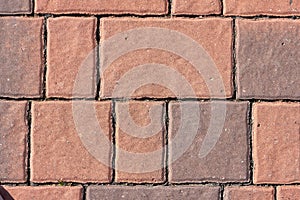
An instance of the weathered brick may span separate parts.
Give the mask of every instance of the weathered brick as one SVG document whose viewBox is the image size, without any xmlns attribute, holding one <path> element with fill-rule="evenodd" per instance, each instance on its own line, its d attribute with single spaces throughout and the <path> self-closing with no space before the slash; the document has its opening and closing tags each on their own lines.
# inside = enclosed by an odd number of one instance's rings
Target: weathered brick
<svg viewBox="0 0 300 200">
<path fill-rule="evenodd" d="M 220 0 L 173 0 L 172 2 L 173 10 L 172 10 L 175 15 L 180 14 L 184 14 L 201 15 L 216 14 L 220 14 L 221 12 L 221 4 Z"/>
<path fill-rule="evenodd" d="M 249 157 L 248 153 L 247 114 L 248 110 L 247 107 L 248 103 L 242 102 L 216 102 L 210 103 L 183 102 L 179 103 L 171 103 L 169 115 L 170 119 L 169 141 L 170 147 L 169 164 L 170 182 L 201 182 L 205 181 L 222 182 L 230 182 L 235 181 L 244 182 L 249 179 L 248 174 Z M 211 151 L 203 153 L 202 148 L 208 149 L 207 144 L 212 145 Z M 181 156 L 179 149 L 183 147 L 186 149 Z M 197 108 L 194 106 L 199 106 L 199 114 L 195 113 Z M 220 128 L 220 137 L 218 137 L 218 128 Z M 196 132 L 194 137 L 192 133 Z M 189 142 L 190 138 L 193 141 Z"/>
<path fill-rule="evenodd" d="M 0 19 L 0 61 L 0 95 L 8 97 L 39 97 L 41 92 L 42 56 L 42 47 L 43 43 L 42 34 L 42 25 L 43 21 L 42 18 L 31 18 L 9 17 L 5 17 Z"/>
<path fill-rule="evenodd" d="M 1 0 L 0 3 L 0 14 L 27 14 L 31 13 L 32 6 L 31 4 L 31 0 L 8 0 L 10 1 Z"/>
<path fill-rule="evenodd" d="M 277 199 L 280 200 L 298 200 L 300 197 L 300 186 L 282 186 L 277 188 Z"/>
<path fill-rule="evenodd" d="M 219 98 L 232 97 L 232 60 L 231 55 L 232 37 L 231 20 L 214 18 L 206 19 L 144 19 L 124 18 L 120 19 L 114 18 L 106 18 L 101 20 L 101 29 L 102 47 L 101 54 L 102 62 L 101 73 L 102 77 L 101 86 L 101 97 L 134 97 L 138 98 L 145 97 L 163 98 L 170 97 L 177 97 L 181 98 L 190 97 L 200 97 L 207 98 L 212 97 Z M 120 94 L 120 91 L 128 90 L 128 88 L 136 89 L 133 94 Z M 198 71 L 191 63 L 195 63 L 199 60 L 201 70 Z M 121 55 L 114 55 L 116 58 L 110 54 L 116 53 L 116 49 L 125 50 Z M 218 76 L 222 78 L 224 89 L 216 80 Z M 161 41 L 163 37 L 170 36 L 172 33 L 172 38 Z M 153 63 L 155 66 L 150 67 L 142 65 Z M 210 95 L 208 87 L 215 88 Z M 154 28 L 156 28 L 154 32 L 144 32 Z M 137 49 L 127 52 L 131 47 L 136 47 Z M 129 34 L 136 34 L 133 29 L 140 32 L 135 36 Z M 211 73 L 212 69 L 217 69 L 219 74 L 215 71 Z M 110 59 L 115 59 L 110 65 Z M 118 33 L 118 36 L 110 38 Z M 115 88 L 117 86 L 126 89 Z M 138 35 L 143 35 L 143 37 L 138 37 Z M 206 82 L 203 77 L 207 77 Z M 125 35 L 120 36 L 121 32 Z M 188 91 L 192 88 L 193 92 Z M 125 83 L 130 85 L 124 86 Z"/>
<path fill-rule="evenodd" d="M 110 137 L 111 132 L 110 111 L 110 102 L 100 102 L 96 103 L 90 102 L 72 102 L 66 102 L 51 101 L 47 102 L 37 102 L 33 104 L 32 129 L 31 170 L 31 180 L 34 182 L 50 182 L 65 181 L 88 182 L 108 182 L 111 176 L 111 172 L 109 168 L 111 156 Z M 105 135 L 102 135 L 97 124 L 99 124 Z M 109 143 L 106 146 L 101 145 Z"/>
<path fill-rule="evenodd" d="M 299 89 L 300 81 L 299 77 L 300 71 L 299 65 L 300 61 L 300 40 L 299 36 L 300 26 L 300 22 L 295 20 L 283 19 L 269 20 L 265 19 L 256 21 L 250 20 L 237 20 L 237 73 L 238 97 L 249 99 L 253 98 L 262 99 L 300 99 L 300 91 Z"/>
<path fill-rule="evenodd" d="M 26 122 L 26 102 L 16 102 L 0 101 L 0 164 L 0 182 L 25 182 L 26 178 L 26 174 L 25 170 L 26 166 L 26 140 L 28 129 Z"/>
<path fill-rule="evenodd" d="M 40 13 L 53 13 L 57 14 L 76 13 L 99 14 L 137 14 L 141 15 L 152 14 L 166 14 L 167 12 L 168 4 L 167 0 L 96 0 L 92 1 L 88 0 L 35 0 L 36 4 L 35 12 Z"/>
<path fill-rule="evenodd" d="M 227 15 L 242 15 L 246 16 L 261 15 L 279 15 L 283 16 L 292 15 L 300 15 L 300 3 L 299 1 L 291 0 L 263 0 L 265 1 L 257 0 L 250 0 L 252 1 L 244 0 L 224 0 L 224 14 Z"/>
<path fill-rule="evenodd" d="M 116 181 L 121 182 L 162 182 L 164 179 L 164 159 L 163 155 L 165 126 L 164 125 L 164 108 L 163 103 L 157 102 L 133 102 L 117 103 L 116 108 L 116 148 L 117 146 L 116 155 Z M 154 151 L 161 151 L 152 156 L 151 156 Z"/>
<path fill-rule="evenodd" d="M 242 186 L 240 187 L 226 187 L 224 193 L 224 200 L 239 200 L 243 199 L 252 200 L 273 200 L 274 196 L 274 189 L 271 187 L 266 187 L 246 186 Z"/>
<path fill-rule="evenodd" d="M 187 199 L 194 200 L 198 199 L 205 200 L 218 200 L 219 192 L 219 187 L 201 186 L 182 186 L 178 187 L 174 186 L 164 186 L 166 187 L 158 186 L 151 187 L 141 186 L 137 186 L 133 187 L 127 186 L 90 186 L 87 190 L 87 200 L 94 200 L 101 199 L 105 200 L 114 199 L 139 199 L 143 200 L 150 199 L 158 199 L 163 200 L 172 199 L 176 200 Z"/>
<path fill-rule="evenodd" d="M 5 200 L 9 200 L 12 198 L 15 200 L 39 200 L 44 199 L 51 200 L 55 200 L 59 199 L 64 200 L 81 200 L 82 198 L 82 187 L 76 186 L 71 187 L 67 186 L 35 186 L 37 187 L 29 186 L 4 186 L 4 188 L 8 194 L 5 196 L 3 196 Z"/>
<path fill-rule="evenodd" d="M 300 103 L 258 103 L 254 105 L 253 117 L 254 121 L 253 126 L 253 147 L 254 169 L 254 182 L 257 183 L 280 183 L 278 184 L 300 182 L 300 137 L 299 127 L 300 119 Z"/>
<path fill-rule="evenodd" d="M 95 97 L 96 93 L 96 60 L 95 56 L 96 50 L 95 48 L 96 44 L 96 18 L 62 17 L 59 18 L 50 18 L 48 21 L 48 53 L 47 85 L 47 96 L 52 97 Z"/>
</svg>

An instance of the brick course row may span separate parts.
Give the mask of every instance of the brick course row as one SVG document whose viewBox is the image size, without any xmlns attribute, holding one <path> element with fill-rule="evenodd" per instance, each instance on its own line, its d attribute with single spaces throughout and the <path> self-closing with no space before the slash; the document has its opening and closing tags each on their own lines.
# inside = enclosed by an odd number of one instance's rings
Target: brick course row
<svg viewBox="0 0 300 200">
<path fill-rule="evenodd" d="M 1 57 L 0 64 L 4 66 L 0 80 L 1 85 L 0 96 L 18 98 L 42 97 L 43 81 L 46 81 L 46 97 L 83 98 L 93 98 L 97 97 L 96 42 L 96 18 L 59 17 L 47 20 L 48 37 L 47 42 L 47 71 L 46 80 L 43 80 L 44 63 L 43 50 L 43 18 L 33 18 L 5 17 L 0 19 L 1 27 L 0 31 L 1 35 L 0 42 L 1 46 L 0 53 Z M 180 32 L 197 42 L 213 60 L 225 87 L 211 94 L 208 86 L 214 83 L 213 78 L 210 83 L 196 71 L 191 64 L 173 53 L 162 50 L 155 51 L 150 49 L 139 50 L 122 56 L 117 59 L 106 69 L 101 71 L 101 87 L 100 98 L 117 97 L 112 93 L 120 78 L 135 66 L 145 63 L 157 63 L 166 65 L 179 72 L 191 85 L 194 93 L 187 93 L 180 94 L 179 98 L 228 98 L 233 97 L 234 90 L 233 73 L 234 64 L 232 42 L 232 27 L 233 21 L 229 19 L 214 18 L 204 19 L 165 19 L 103 18 L 100 25 L 102 42 L 121 32 L 144 27 L 150 27 L 165 28 Z M 298 88 L 299 83 L 298 74 L 300 73 L 298 65 L 300 44 L 298 35 L 300 24 L 298 20 L 282 19 L 259 20 L 237 19 L 236 24 L 236 61 L 237 75 L 236 79 L 237 99 L 299 99 L 300 95 Z M 141 98 L 145 97 L 158 98 L 179 97 L 168 89 L 158 86 L 143 86 L 133 93 L 123 97 L 130 97 Z M 102 48 L 101 55 L 105 55 L 110 51 L 109 47 Z M 75 89 L 76 83 L 82 79 L 86 81 Z M 131 45 L 131 37 L 124 44 Z M 175 79 L 170 83 L 176 86 Z M 112 73 L 117 67 L 118 73 Z"/>
<path fill-rule="evenodd" d="M 172 6 L 172 13 L 175 15 L 201 15 L 220 14 L 222 13 L 229 16 L 234 15 L 248 16 L 263 15 L 270 15 L 289 16 L 300 15 L 300 4 L 298 1 L 288 0 L 265 0 L 267 1 L 253 0 L 252 1 L 244 0 L 174 0 Z M 150 15 L 160 15 L 168 13 L 168 9 L 169 1 L 165 0 L 121 0 L 100 0 L 90 1 L 86 0 L 82 1 L 76 0 L 35 0 L 35 13 L 69 14 L 127 14 Z M 32 0 L 15 0 L 0 4 L 0 14 L 30 14 L 33 10 Z"/>
</svg>

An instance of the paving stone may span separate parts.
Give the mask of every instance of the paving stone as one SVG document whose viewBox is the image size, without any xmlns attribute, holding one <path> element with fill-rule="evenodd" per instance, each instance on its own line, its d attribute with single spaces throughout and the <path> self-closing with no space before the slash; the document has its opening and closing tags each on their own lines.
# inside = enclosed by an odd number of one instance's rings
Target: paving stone
<svg viewBox="0 0 300 200">
<path fill-rule="evenodd" d="M 266 187 L 246 186 L 241 186 L 239 187 L 226 187 L 224 193 L 224 200 L 239 200 L 243 199 L 252 200 L 273 200 L 274 198 L 274 189 L 271 187 Z"/>
<path fill-rule="evenodd" d="M 300 103 L 257 103 L 254 105 L 253 116 L 253 147 L 254 169 L 254 183 L 264 183 L 279 184 L 300 182 L 300 137 L 299 127 L 300 119 Z"/>
<path fill-rule="evenodd" d="M 237 70 L 238 98 L 249 99 L 255 98 L 258 99 L 300 99 L 300 91 L 299 89 L 300 81 L 299 77 L 300 71 L 299 65 L 300 61 L 300 39 L 299 37 L 300 25 L 299 21 L 286 19 L 279 19 L 269 20 L 266 19 L 262 20 L 237 20 Z"/>
<path fill-rule="evenodd" d="M 164 181 L 164 143 L 165 141 L 164 136 L 165 132 L 164 117 L 165 115 L 163 102 L 143 102 L 133 101 L 131 102 L 117 103 L 116 108 L 116 182 L 132 182 L 136 183 L 149 182 L 149 183 L 156 182 L 160 182 Z"/>
<path fill-rule="evenodd" d="M 33 113 L 32 120 L 33 124 L 32 129 L 31 170 L 31 181 L 39 183 L 44 182 L 57 182 L 61 181 L 70 182 L 106 182 L 110 181 L 111 177 L 110 163 L 111 155 L 110 139 L 111 135 L 110 102 L 99 102 L 95 103 L 91 102 L 68 102 L 49 101 L 45 102 L 34 102 L 32 109 Z"/>
<path fill-rule="evenodd" d="M 201 103 L 193 102 L 182 102 L 180 103 L 171 103 L 169 110 L 170 123 L 169 138 L 170 149 L 169 162 L 169 178 L 171 182 L 238 182 L 245 182 L 249 180 L 248 169 L 249 163 L 247 123 L 248 102 L 213 102 L 213 104 L 208 102 Z"/>
<path fill-rule="evenodd" d="M 42 73 L 43 62 L 42 47 L 43 43 L 42 34 L 42 25 L 43 21 L 42 18 L 32 18 L 10 17 L 0 18 L 0 60 L 0 96 L 21 98 L 19 97 L 40 97 L 42 88 Z"/>
<path fill-rule="evenodd" d="M 199 15 L 219 14 L 221 13 L 221 2 L 218 0 L 188 0 L 190 1 L 184 0 L 175 0 L 173 1 L 172 2 L 173 12 L 175 15 L 180 14 Z"/>
<path fill-rule="evenodd" d="M 89 200 L 104 199 L 102 200 L 125 199 L 136 199 L 147 200 L 156 199 L 165 200 L 169 199 L 176 200 L 187 199 L 194 200 L 198 199 L 205 200 L 218 200 L 219 192 L 219 187 L 201 186 L 179 186 L 181 187 L 171 186 L 173 187 L 167 186 L 164 187 L 160 186 L 149 187 L 143 186 L 134 186 L 136 187 L 128 186 L 90 186 L 87 190 L 87 199 Z"/>
<path fill-rule="evenodd" d="M 101 84 L 101 92 L 100 96 L 103 98 L 116 97 L 126 97 L 141 98 L 145 97 L 160 98 L 176 97 L 181 98 L 195 97 L 208 98 L 212 97 L 219 98 L 232 97 L 232 58 L 231 54 L 232 38 L 232 21 L 229 19 L 220 19 L 216 18 L 204 19 L 165 19 L 149 18 L 145 19 L 129 18 L 105 18 L 101 20 L 101 36 L 102 40 L 101 55 L 102 60 L 101 67 L 101 74 L 103 78 Z M 142 34 L 144 37 L 137 36 Z"/>
<path fill-rule="evenodd" d="M 48 42 L 47 49 L 48 47 L 47 55 L 48 59 L 47 78 L 47 87 L 46 91 L 48 97 L 62 97 L 71 98 L 69 97 L 91 98 L 96 96 L 96 43 L 96 18 L 62 17 L 57 18 L 50 18 L 48 21 Z"/>
<path fill-rule="evenodd" d="M 277 199 L 280 200 L 298 200 L 300 197 L 300 187 L 298 186 L 281 186 L 277 188 Z"/>
<path fill-rule="evenodd" d="M 30 14 L 32 9 L 31 0 L 8 0 L 10 1 L 1 0 L 0 3 L 0 14 Z"/>
<path fill-rule="evenodd" d="M 71 13 L 94 14 L 137 14 L 142 15 L 157 14 L 159 15 L 167 13 L 168 4 L 167 0 L 92 0 L 94 1 L 86 0 L 35 0 L 36 3 L 35 12 L 40 13 L 44 13 L 67 14 Z"/>
<path fill-rule="evenodd" d="M 0 182 L 26 182 L 26 171 L 25 173 L 26 165 L 26 139 L 28 131 L 26 115 L 27 103 L 22 101 L 16 102 L 0 101 L 0 162 Z"/>
</svg>

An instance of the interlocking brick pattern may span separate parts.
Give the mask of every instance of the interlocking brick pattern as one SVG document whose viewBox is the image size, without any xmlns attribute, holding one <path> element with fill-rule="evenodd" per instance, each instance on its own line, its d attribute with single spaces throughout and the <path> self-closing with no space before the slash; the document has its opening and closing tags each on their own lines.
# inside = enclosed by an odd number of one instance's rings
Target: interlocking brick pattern
<svg viewBox="0 0 300 200">
<path fill-rule="evenodd" d="M 0 0 L 0 200 L 53 200 L 143 199 L 264 200 L 300 200 L 300 14 L 300 1 L 295 0 L 46 0 Z"/>
</svg>

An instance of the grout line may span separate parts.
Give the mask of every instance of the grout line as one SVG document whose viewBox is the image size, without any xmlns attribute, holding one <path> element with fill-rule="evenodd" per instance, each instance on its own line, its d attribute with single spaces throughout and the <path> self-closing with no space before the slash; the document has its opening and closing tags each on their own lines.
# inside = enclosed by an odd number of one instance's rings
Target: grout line
<svg viewBox="0 0 300 200">
<path fill-rule="evenodd" d="M 253 124 L 252 117 L 253 103 L 250 103 L 248 109 L 247 121 L 248 125 L 248 134 L 249 140 L 248 138 L 249 155 L 248 154 L 249 158 L 249 177 L 251 185 L 253 185 L 254 178 L 253 180 L 254 172 L 254 168 L 253 151 L 253 145 L 252 128 Z"/>
<path fill-rule="evenodd" d="M 31 15 L 34 16 L 35 12 L 34 14 L 35 10 L 35 0 L 32 0 L 30 1 L 31 5 Z"/>
<path fill-rule="evenodd" d="M 31 173 L 31 135 L 32 117 L 32 103 L 30 100 L 27 105 L 26 118 L 28 129 L 27 138 L 27 152 L 26 150 L 27 156 L 27 165 L 26 170 L 27 178 L 26 183 L 29 187 L 30 183 Z"/>
<path fill-rule="evenodd" d="M 274 186 L 274 200 L 277 200 L 277 188 L 278 187 Z"/>
<path fill-rule="evenodd" d="M 221 184 L 220 187 L 219 196 L 219 200 L 223 200 L 224 196 L 224 188 L 225 188 L 224 184 Z"/>
<path fill-rule="evenodd" d="M 115 170 L 116 164 L 116 119 L 117 121 L 116 114 L 116 103 L 114 100 L 112 103 L 112 111 L 111 115 L 112 121 L 112 129 L 113 127 L 112 134 L 112 162 L 111 160 L 112 166 L 112 173 L 111 182 L 112 184 L 116 182 L 116 168 Z"/>
<path fill-rule="evenodd" d="M 96 95 L 95 100 L 99 100 L 100 98 L 100 86 L 101 82 L 100 75 L 100 19 L 101 18 L 97 17 L 97 21 L 96 34 L 96 85 L 97 83 L 96 88 Z"/>
<path fill-rule="evenodd" d="M 164 151 L 165 163 L 165 185 L 169 185 L 169 153 L 170 155 L 169 149 L 170 151 L 169 144 L 169 101 L 166 101 L 165 106 L 165 145 Z"/>
<path fill-rule="evenodd" d="M 169 0 L 167 1 L 168 5 L 168 11 L 167 16 L 172 17 L 172 13 L 173 3 L 172 5 L 173 1 L 172 3 L 173 0 Z"/>
<path fill-rule="evenodd" d="M 86 194 L 88 185 L 83 184 L 82 187 L 82 200 L 86 200 L 87 199 Z"/>
<path fill-rule="evenodd" d="M 44 18 L 43 29 L 44 33 L 43 34 L 43 41 L 44 45 L 43 52 L 43 58 L 44 62 L 43 64 L 44 66 L 43 71 L 42 88 L 42 98 L 44 99 L 46 98 L 46 94 L 47 78 L 47 55 L 48 45 L 48 38 L 47 21 L 48 17 L 46 15 Z"/>
<path fill-rule="evenodd" d="M 238 93 L 237 84 L 237 74 L 236 57 L 237 59 L 236 52 L 237 54 L 236 49 L 236 19 L 233 19 L 232 24 L 232 59 L 233 63 L 232 74 L 233 91 L 233 99 L 237 99 L 237 91 Z"/>
<path fill-rule="evenodd" d="M 221 9 L 220 7 L 221 11 L 221 16 L 224 16 L 224 0 L 219 0 L 220 2 L 220 3 Z"/>
</svg>

